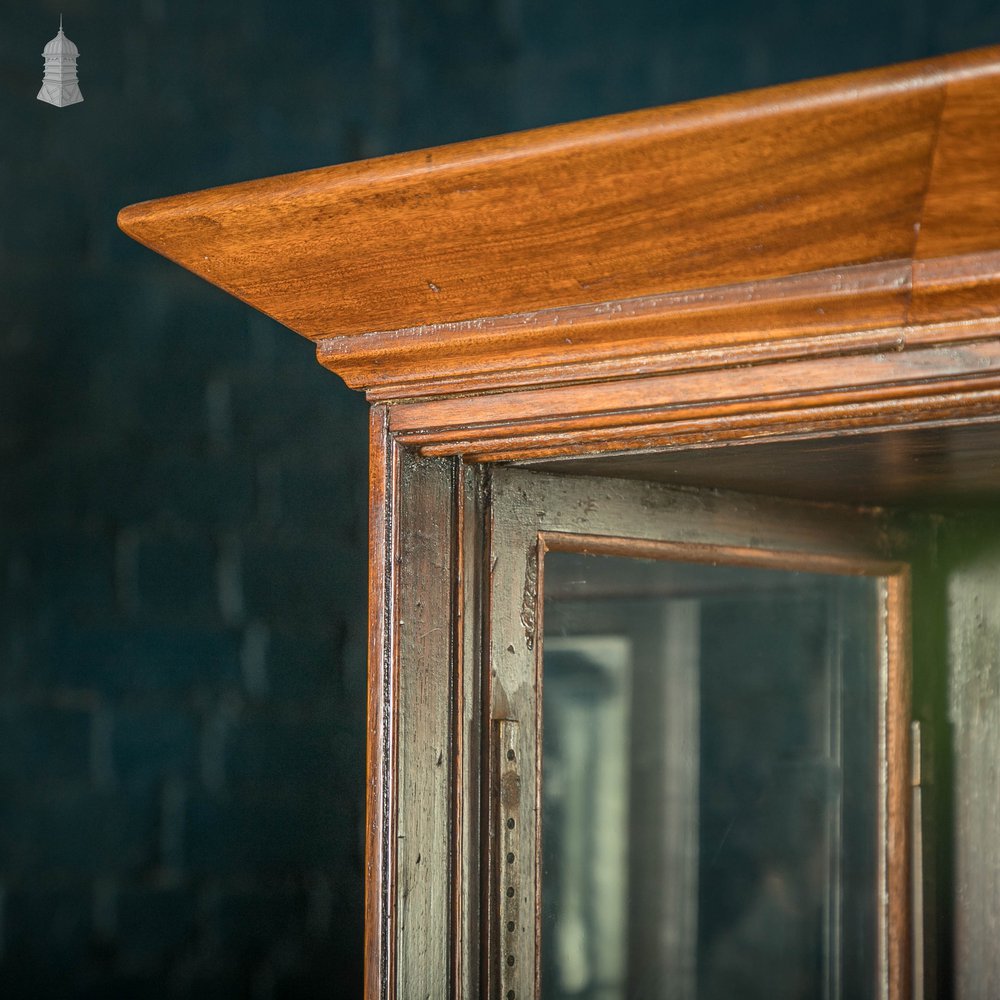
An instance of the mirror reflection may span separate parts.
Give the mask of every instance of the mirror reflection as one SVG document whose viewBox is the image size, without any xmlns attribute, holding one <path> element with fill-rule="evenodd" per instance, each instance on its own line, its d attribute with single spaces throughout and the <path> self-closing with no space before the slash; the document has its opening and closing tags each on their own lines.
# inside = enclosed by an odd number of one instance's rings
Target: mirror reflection
<svg viewBox="0 0 1000 1000">
<path fill-rule="evenodd" d="M 542 994 L 546 999 L 775 1000 L 862 998 L 875 995 L 878 746 L 879 582 L 876 578 L 552 552 L 545 556 L 543 659 L 542 888 Z"/>
</svg>

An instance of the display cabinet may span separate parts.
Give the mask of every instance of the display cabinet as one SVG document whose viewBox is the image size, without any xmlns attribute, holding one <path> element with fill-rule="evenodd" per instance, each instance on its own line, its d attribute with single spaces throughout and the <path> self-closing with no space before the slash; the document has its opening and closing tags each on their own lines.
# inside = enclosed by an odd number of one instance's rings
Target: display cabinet
<svg viewBox="0 0 1000 1000">
<path fill-rule="evenodd" d="M 1000 529 L 1000 50 L 984 51 L 255 181 L 128 207 L 119 218 L 126 233 L 315 341 L 319 361 L 369 397 L 371 408 L 366 980 L 368 998 L 819 998 L 1000 997 Z"/>
</svg>

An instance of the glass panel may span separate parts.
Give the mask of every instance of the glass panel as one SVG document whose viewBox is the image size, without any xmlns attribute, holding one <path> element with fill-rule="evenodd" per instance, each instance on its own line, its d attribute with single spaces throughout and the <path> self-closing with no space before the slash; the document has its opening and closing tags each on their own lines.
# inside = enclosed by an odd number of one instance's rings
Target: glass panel
<svg viewBox="0 0 1000 1000">
<path fill-rule="evenodd" d="M 554 552 L 544 558 L 541 995 L 546 999 L 648 1000 L 861 1000 L 875 995 L 880 580 L 870 578 Z"/>
</svg>

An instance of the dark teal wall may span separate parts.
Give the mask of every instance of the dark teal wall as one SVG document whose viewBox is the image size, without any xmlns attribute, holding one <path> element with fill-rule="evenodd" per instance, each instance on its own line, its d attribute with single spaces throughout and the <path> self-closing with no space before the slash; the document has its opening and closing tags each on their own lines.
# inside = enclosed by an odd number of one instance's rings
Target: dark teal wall
<svg viewBox="0 0 1000 1000">
<path fill-rule="evenodd" d="M 0 997 L 355 997 L 360 985 L 364 726 L 366 411 L 363 401 L 316 365 L 309 344 L 127 240 L 114 226 L 117 209 L 140 199 L 370 155 L 944 52 L 1000 41 L 1000 8 L 986 0 L 748 4 L 679 0 L 347 0 L 207 3 L 194 0 L 3 0 L 0 10 Z M 43 45 L 55 32 L 60 11 L 80 53 L 82 105 L 59 110 L 37 102 Z"/>
</svg>

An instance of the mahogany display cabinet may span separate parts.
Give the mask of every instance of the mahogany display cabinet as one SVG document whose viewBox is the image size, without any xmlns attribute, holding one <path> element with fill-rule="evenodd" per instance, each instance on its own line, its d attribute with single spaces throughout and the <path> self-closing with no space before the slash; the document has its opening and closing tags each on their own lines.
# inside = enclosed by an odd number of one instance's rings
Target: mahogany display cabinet
<svg viewBox="0 0 1000 1000">
<path fill-rule="evenodd" d="M 119 217 L 124 232 L 314 341 L 320 361 L 371 400 L 370 561 L 365 986 L 367 998 L 818 999 L 1000 997 L 1000 152 L 1000 48 L 243 183 L 129 207 Z"/>
</svg>

